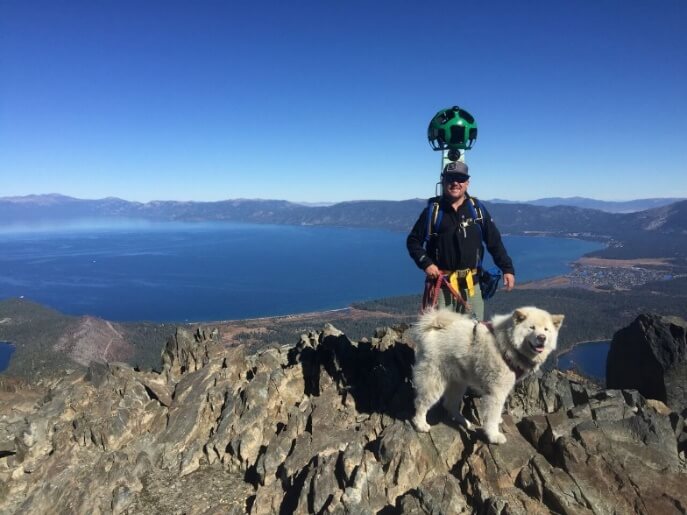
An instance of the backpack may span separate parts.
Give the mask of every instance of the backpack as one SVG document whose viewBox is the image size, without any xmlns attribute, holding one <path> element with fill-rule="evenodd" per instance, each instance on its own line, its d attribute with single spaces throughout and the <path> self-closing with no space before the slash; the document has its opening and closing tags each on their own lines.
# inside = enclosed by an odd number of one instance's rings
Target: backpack
<svg viewBox="0 0 687 515">
<path fill-rule="evenodd" d="M 482 268 L 482 258 L 476 267 L 480 270 L 479 277 L 480 289 L 482 293 L 482 297 L 486 300 L 492 297 L 497 291 L 499 282 L 502 276 L 502 271 L 495 266 L 487 270 Z M 440 207 L 439 196 L 428 200 L 427 213 L 427 228 L 424 243 L 427 244 L 432 236 L 436 236 L 436 231 L 440 224 L 443 217 L 443 212 Z M 484 224 L 484 214 L 486 210 L 480 201 L 476 197 L 467 196 L 468 206 L 473 220 L 480 230 L 481 240 L 483 246 L 485 238 L 485 232 L 488 228 Z M 484 255 L 484 247 L 481 254 Z"/>
</svg>

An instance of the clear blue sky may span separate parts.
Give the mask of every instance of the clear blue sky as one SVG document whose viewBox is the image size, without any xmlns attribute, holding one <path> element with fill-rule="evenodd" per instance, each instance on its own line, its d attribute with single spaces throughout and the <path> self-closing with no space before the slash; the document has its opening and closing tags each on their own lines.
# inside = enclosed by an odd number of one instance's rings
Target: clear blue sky
<svg viewBox="0 0 687 515">
<path fill-rule="evenodd" d="M 467 158 L 472 174 L 470 192 L 483 198 L 525 200 L 553 196 L 584 196 L 610 200 L 687 195 L 687 2 L 683 0 L 625 0 L 440 2 L 347 0 L 267 1 L 64 1 L 0 0 L 0 196 L 58 193 L 84 198 L 118 197 L 142 201 L 158 199 L 213 200 L 232 198 L 271 198 L 313 202 L 364 199 L 402 199 L 431 196 L 439 171 L 439 156 L 426 141 L 426 125 L 437 110 L 457 104 L 472 112 L 479 124 L 479 139 Z"/>
</svg>

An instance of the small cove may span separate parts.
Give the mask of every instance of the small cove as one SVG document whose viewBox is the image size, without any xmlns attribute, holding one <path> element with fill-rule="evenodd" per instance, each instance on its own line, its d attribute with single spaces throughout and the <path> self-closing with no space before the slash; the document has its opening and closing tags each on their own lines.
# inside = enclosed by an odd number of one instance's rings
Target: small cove
<svg viewBox="0 0 687 515">
<path fill-rule="evenodd" d="M 10 342 L 0 341 L 0 372 L 4 371 L 9 365 L 12 353 L 14 352 L 15 348 Z"/>
<path fill-rule="evenodd" d="M 607 353 L 610 347 L 610 340 L 599 341 L 583 342 L 576 345 L 568 351 L 558 356 L 557 361 L 557 368 L 561 370 L 575 370 L 585 375 L 600 381 L 605 385 Z"/>
</svg>

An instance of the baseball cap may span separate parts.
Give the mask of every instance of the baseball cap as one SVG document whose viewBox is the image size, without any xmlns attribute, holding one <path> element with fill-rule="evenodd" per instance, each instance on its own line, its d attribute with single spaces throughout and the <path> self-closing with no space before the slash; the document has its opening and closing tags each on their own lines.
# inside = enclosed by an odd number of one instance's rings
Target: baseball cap
<svg viewBox="0 0 687 515">
<path fill-rule="evenodd" d="M 468 173 L 468 167 L 465 163 L 458 161 L 454 161 L 456 162 L 451 162 L 446 165 L 443 170 L 443 175 L 455 176 L 459 175 L 469 179 L 470 175 Z"/>
</svg>

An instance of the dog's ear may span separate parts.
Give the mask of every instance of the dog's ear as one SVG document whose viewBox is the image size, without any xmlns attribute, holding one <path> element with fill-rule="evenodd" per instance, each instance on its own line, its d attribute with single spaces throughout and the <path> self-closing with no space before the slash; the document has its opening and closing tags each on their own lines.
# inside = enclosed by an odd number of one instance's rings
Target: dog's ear
<svg viewBox="0 0 687 515">
<path fill-rule="evenodd" d="M 523 321 L 527 318 L 527 314 L 523 311 L 516 309 L 513 313 L 513 319 L 516 324 L 519 323 Z"/>
<path fill-rule="evenodd" d="M 559 329 L 565 317 L 565 316 L 561 314 L 551 315 L 552 321 L 553 323 L 556 328 Z"/>
</svg>

